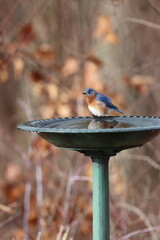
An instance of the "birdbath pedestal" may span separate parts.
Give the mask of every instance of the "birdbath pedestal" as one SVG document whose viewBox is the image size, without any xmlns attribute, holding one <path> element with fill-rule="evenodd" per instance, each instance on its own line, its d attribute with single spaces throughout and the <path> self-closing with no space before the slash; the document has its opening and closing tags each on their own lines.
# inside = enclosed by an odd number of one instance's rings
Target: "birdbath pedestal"
<svg viewBox="0 0 160 240">
<path fill-rule="evenodd" d="M 58 147 L 78 151 L 92 158 L 93 166 L 93 240 L 110 240 L 109 225 L 109 173 L 108 168 L 109 158 L 114 155 L 123 150 L 136 147 L 141 146 L 157 136 L 160 132 L 160 118 L 156 117 L 145 117 L 127 116 L 117 117 L 111 116 L 109 117 L 101 117 L 97 118 L 91 117 L 63 118 L 40 120 L 32 121 L 20 124 L 17 128 L 26 131 L 37 132 L 42 138 Z"/>
</svg>

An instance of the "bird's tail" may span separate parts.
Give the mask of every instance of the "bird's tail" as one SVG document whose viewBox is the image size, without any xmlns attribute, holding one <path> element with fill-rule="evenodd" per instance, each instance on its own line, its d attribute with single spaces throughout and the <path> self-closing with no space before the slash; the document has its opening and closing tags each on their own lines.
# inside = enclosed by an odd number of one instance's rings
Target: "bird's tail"
<svg viewBox="0 0 160 240">
<path fill-rule="evenodd" d="M 118 112 L 122 114 L 125 114 L 123 112 L 118 109 L 114 108 L 113 109 L 113 110 Z"/>
</svg>

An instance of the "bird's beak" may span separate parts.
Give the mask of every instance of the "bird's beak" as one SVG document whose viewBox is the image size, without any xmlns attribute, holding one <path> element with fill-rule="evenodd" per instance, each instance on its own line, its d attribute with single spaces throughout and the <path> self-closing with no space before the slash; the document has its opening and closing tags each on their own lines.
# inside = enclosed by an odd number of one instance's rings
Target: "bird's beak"
<svg viewBox="0 0 160 240">
<path fill-rule="evenodd" d="M 82 94 L 86 95 L 88 93 L 84 92 Z"/>
</svg>

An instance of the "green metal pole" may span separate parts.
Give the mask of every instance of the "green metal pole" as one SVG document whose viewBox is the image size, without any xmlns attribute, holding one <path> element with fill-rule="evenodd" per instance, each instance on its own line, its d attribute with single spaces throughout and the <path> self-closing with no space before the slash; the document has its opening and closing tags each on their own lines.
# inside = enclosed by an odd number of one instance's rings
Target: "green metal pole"
<svg viewBox="0 0 160 240">
<path fill-rule="evenodd" d="M 109 215 L 109 173 L 108 169 L 109 161 L 109 157 L 92 157 L 93 165 L 93 240 L 109 240 L 110 238 Z"/>
</svg>

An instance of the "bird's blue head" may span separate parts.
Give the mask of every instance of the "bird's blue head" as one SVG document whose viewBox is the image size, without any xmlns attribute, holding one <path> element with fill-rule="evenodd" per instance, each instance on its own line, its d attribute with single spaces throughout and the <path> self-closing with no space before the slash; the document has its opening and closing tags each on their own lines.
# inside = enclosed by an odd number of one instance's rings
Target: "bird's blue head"
<svg viewBox="0 0 160 240">
<path fill-rule="evenodd" d="M 97 94 L 97 93 L 94 89 L 90 88 L 89 88 L 83 92 L 84 95 L 89 96 L 93 96 Z"/>
</svg>

